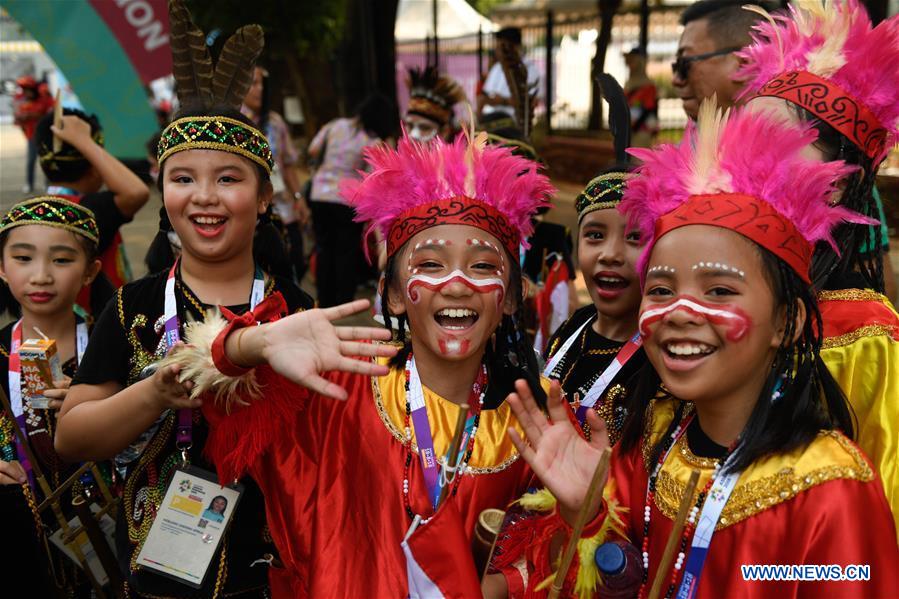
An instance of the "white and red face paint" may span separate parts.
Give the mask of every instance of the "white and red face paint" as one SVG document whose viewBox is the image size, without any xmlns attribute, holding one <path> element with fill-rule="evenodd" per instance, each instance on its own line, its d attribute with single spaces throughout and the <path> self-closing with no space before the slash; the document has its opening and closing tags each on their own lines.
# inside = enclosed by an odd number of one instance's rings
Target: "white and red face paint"
<svg viewBox="0 0 899 599">
<path fill-rule="evenodd" d="M 727 340 L 734 342 L 743 339 L 749 331 L 752 325 L 751 317 L 739 308 L 725 304 L 708 304 L 689 296 L 684 295 L 664 305 L 656 305 L 641 312 L 639 319 L 639 330 L 642 336 L 646 339 L 650 338 L 652 325 L 662 320 L 675 311 L 682 310 L 693 316 L 698 316 L 715 325 L 728 327 Z"/>
<path fill-rule="evenodd" d="M 497 292 L 497 305 L 502 305 L 505 293 L 505 284 L 501 278 L 497 277 L 478 279 L 472 279 L 460 270 L 456 270 L 442 277 L 434 277 L 414 272 L 418 269 L 413 269 L 414 274 L 409 278 L 406 287 L 407 296 L 412 303 L 418 303 L 421 298 L 418 290 L 419 286 L 439 294 L 447 286 L 454 283 L 460 283 L 477 293 L 490 293 Z"/>
</svg>

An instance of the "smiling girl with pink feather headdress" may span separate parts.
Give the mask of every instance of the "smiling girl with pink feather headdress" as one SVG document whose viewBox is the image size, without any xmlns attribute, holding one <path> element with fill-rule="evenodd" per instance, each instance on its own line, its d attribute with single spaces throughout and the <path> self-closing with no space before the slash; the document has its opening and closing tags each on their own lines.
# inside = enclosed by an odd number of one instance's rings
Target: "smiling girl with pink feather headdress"
<svg viewBox="0 0 899 599">
<path fill-rule="evenodd" d="M 883 489 L 868 460 L 852 442 L 853 426 L 847 402 L 820 360 L 820 320 L 809 274 L 814 243 L 834 243 L 830 231 L 841 222 L 869 222 L 865 217 L 829 203 L 840 179 L 853 169 L 840 161 L 820 162 L 805 157 L 802 150 L 817 137 L 814 128 L 748 112 L 721 113 L 707 102 L 681 144 L 630 152 L 643 162 L 629 182 L 620 209 L 648 242 L 637 269 L 644 281 L 639 326 L 649 363 L 627 401 L 628 420 L 611 457 L 610 480 L 603 498 L 585 506 L 588 484 L 608 442 L 604 430 L 594 430 L 588 443 L 566 417 L 554 388 L 548 402 L 551 423 L 538 409 L 525 385 L 508 401 L 529 435 L 526 442 L 516 437 L 516 446 L 552 495 L 526 495 L 520 502 L 544 514 L 539 518 L 526 518 L 501 533 L 494 565 L 506 576 L 511 597 L 541 597 L 554 573 L 556 552 L 578 513 L 594 516 L 577 545 L 577 566 L 567 573 L 563 594 L 584 598 L 622 590 L 602 588 L 616 568 L 601 572 L 600 544 L 612 537 L 631 542 L 638 572 L 629 595 L 645 598 L 657 586 L 660 597 L 738 597 L 887 596 L 897 588 L 899 554 Z M 869 564 L 870 579 L 862 582 L 794 578 L 754 580 L 740 566 L 757 564 Z M 686 494 L 692 470 L 698 470 L 698 494 Z M 684 530 L 673 533 L 675 515 L 686 508 Z M 662 560 L 671 535 L 676 534 L 669 564 Z M 620 522 L 620 506 L 629 510 Z"/>
<path fill-rule="evenodd" d="M 341 190 L 358 217 L 386 240 L 387 265 L 382 289 L 384 314 L 399 321 L 395 334 L 401 346 L 358 344 L 330 322 L 348 315 L 367 302 L 301 313 L 257 327 L 253 315 L 188 330 L 189 347 L 171 357 L 196 384 L 195 394 L 221 398 L 223 405 L 203 404 L 213 424 L 208 448 L 225 480 L 248 471 L 264 491 L 271 530 L 291 584 L 284 597 L 471 596 L 480 592 L 470 548 L 476 520 L 485 508 L 501 508 L 523 491 L 531 475 L 505 431 L 517 425 L 505 400 L 515 380 L 524 377 L 540 389 L 535 359 L 517 323 L 522 291 L 518 251 L 530 231 L 532 214 L 548 201 L 553 189 L 536 164 L 502 147 L 487 146 L 483 137 L 460 136 L 453 144 L 438 139 L 425 146 L 405 137 L 396 151 L 384 145 L 366 150 L 369 172 Z M 373 361 L 347 358 L 351 355 L 378 357 Z M 411 334 L 402 336 L 406 321 Z"/>
<path fill-rule="evenodd" d="M 742 51 L 743 66 L 740 76 L 748 81 L 745 92 L 748 110 L 773 114 L 789 122 L 810 122 L 819 132 L 819 138 L 805 150 L 819 160 L 841 159 L 858 167 L 841 180 L 840 193 L 833 198 L 839 205 L 883 221 L 874 185 L 878 167 L 899 139 L 899 15 L 873 26 L 863 6 L 856 0 L 793 3 L 789 15 L 774 16 L 759 25 L 752 44 Z M 872 227 L 862 223 L 845 223 L 834 229 L 834 244 L 818 244 L 813 258 L 812 279 L 818 291 L 823 325 L 822 359 L 851 402 L 858 425 L 858 443 L 871 457 L 882 479 L 899 528 L 899 426 L 894 415 L 899 407 L 899 316 L 885 293 L 894 276 L 890 267 L 885 225 Z"/>
</svg>

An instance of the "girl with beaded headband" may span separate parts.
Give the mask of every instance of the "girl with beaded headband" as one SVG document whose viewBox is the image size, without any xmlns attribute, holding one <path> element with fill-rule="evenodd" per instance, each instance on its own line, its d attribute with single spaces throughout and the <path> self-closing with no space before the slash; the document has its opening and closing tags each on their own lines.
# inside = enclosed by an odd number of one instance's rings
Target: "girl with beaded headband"
<svg viewBox="0 0 899 599">
<path fill-rule="evenodd" d="M 679 146 L 665 145 L 655 150 L 630 150 L 643 163 L 626 189 L 621 211 L 649 240 L 637 268 L 644 281 L 639 326 L 650 363 L 629 400 L 629 416 L 621 440 L 612 453 L 606 496 L 585 507 L 587 485 L 608 442 L 604 431 L 594 431 L 588 443 L 569 422 L 556 392 L 549 396 L 550 423 L 538 409 L 524 383 L 508 401 L 528 434 L 527 442 L 515 438 L 519 451 L 554 495 L 568 521 L 582 510 L 595 517 L 578 543 L 578 563 L 568 575 L 565 591 L 585 597 L 603 593 L 592 553 L 603 540 L 624 536 L 642 552 L 642 583 L 633 593 L 644 598 L 655 580 L 665 597 L 710 597 L 889 596 L 899 582 L 894 566 L 899 556 L 888 506 L 879 479 L 864 454 L 849 439 L 854 428 L 846 401 L 819 358 L 820 320 L 808 273 L 815 242 L 834 243 L 830 232 L 840 221 L 864 222 L 864 218 L 828 201 L 851 168 L 839 161 L 823 163 L 804 158 L 801 150 L 817 136 L 808 124 L 786 125 L 773 117 L 737 111 L 728 118 L 707 102 Z M 557 513 L 513 536 L 519 559 L 512 561 L 530 573 L 523 596 L 542 596 L 537 587 L 552 571 L 553 541 L 566 536 L 567 525 Z M 740 564 L 868 564 L 870 577 L 860 582 L 829 580 L 750 580 Z M 659 565 L 680 506 L 692 504 L 669 571 Z M 699 470 L 698 499 L 683 496 L 693 469 Z M 630 511 L 621 519 L 620 506 Z"/>
<path fill-rule="evenodd" d="M 741 52 L 745 62 L 740 76 L 747 80 L 748 110 L 772 113 L 789 122 L 809 121 L 819 130 L 819 138 L 806 151 L 819 160 L 841 159 L 859 167 L 841 182 L 840 205 L 872 217 L 885 219 L 876 209 L 874 182 L 878 167 L 899 138 L 899 17 L 891 17 L 873 28 L 863 6 L 855 0 L 793 3 L 790 14 L 775 16 L 757 26 L 754 43 Z M 886 242 L 881 228 L 855 223 L 844 223 L 834 231 L 835 245 L 817 244 L 811 275 L 818 291 L 823 325 L 822 358 L 848 398 L 858 421 L 858 443 L 871 457 L 882 479 L 898 528 L 899 524 L 899 431 L 894 417 L 899 397 L 899 316 L 884 294 L 884 273 L 892 280 Z"/>
<path fill-rule="evenodd" d="M 122 504 L 118 520 L 117 553 L 129 597 L 264 597 L 277 582 L 277 574 L 252 563 L 276 552 L 268 532 L 262 492 L 249 476 L 243 479 L 244 490 L 222 544 L 216 549 L 198 589 L 140 567 L 137 562 L 174 472 L 185 463 L 214 473 L 214 467 L 206 456 L 210 425 L 201 408 L 202 401 L 188 397 L 192 383 L 179 381 L 177 366 L 158 366 L 158 361 L 178 346 L 185 322 L 202 321 L 213 306 L 227 306 L 228 315 L 249 313 L 257 305 L 255 320 L 266 321 L 313 306 L 311 299 L 290 280 L 269 271 L 269 265 L 259 260 L 253 240 L 259 216 L 267 210 L 273 191 L 268 177 L 272 167 L 268 141 L 237 111 L 252 79 L 253 62 L 262 48 L 262 31 L 257 25 L 244 26 L 227 40 L 214 67 L 201 34 L 180 1 L 171 1 L 170 8 L 173 61 L 182 113 L 164 130 L 159 144 L 160 180 L 166 214 L 181 242 L 181 257 L 168 268 L 123 286 L 97 321 L 93 337 L 60 413 L 56 442 L 58 452 L 69 459 L 113 458 L 123 479 Z"/>
<path fill-rule="evenodd" d="M 249 471 L 265 491 L 270 520 L 282 523 L 271 530 L 287 571 L 295 578 L 291 596 L 477 596 L 480 586 L 470 550 L 476 519 L 485 508 L 502 508 L 525 487 L 531 476 L 505 433 L 515 423 L 505 399 L 515 379 L 526 377 L 539 389 L 535 358 L 516 322 L 521 293 L 518 247 L 529 231 L 531 215 L 546 202 L 553 189 L 534 163 L 513 155 L 508 148 L 488 146 L 483 136 L 460 136 L 452 145 L 437 139 L 425 146 L 404 137 L 395 150 L 383 145 L 367 150 L 368 174 L 342 189 L 360 221 L 366 221 L 386 239 L 388 260 L 382 289 L 384 313 L 397 319 L 400 332 L 408 321 L 411 334 L 401 347 L 379 344 L 375 363 L 357 361 L 358 375 L 333 373 L 338 349 L 368 355 L 359 344 L 345 343 L 316 310 L 257 327 L 244 328 L 250 321 L 233 321 L 223 330 L 194 329 L 189 339 L 197 348 L 171 356 L 196 383 L 194 393 L 223 397 L 210 446 L 220 469 L 229 474 Z M 228 379 L 216 382 L 208 374 L 210 365 Z M 459 451 L 449 449 L 457 434 Z"/>
<path fill-rule="evenodd" d="M 88 340 L 89 326 L 84 313 L 76 304 L 77 295 L 96 278 L 101 268 L 98 249 L 99 230 L 92 211 L 57 196 L 43 196 L 23 201 L 13 206 L 0 221 L 0 273 L 4 293 L 8 293 L 18 318 L 0 330 L 0 367 L 4 373 L 2 387 L 13 413 L 0 406 L 0 511 L 6 543 L 15 549 L 4 558 L 5 566 L 39 595 L 54 596 L 61 591 L 80 597 L 90 595 L 90 585 L 70 560 L 48 544 L 44 533 L 59 527 L 50 512 L 37 513 L 37 505 L 46 499 L 42 487 L 37 484 L 36 472 L 41 473 L 54 490 L 74 473 L 78 465 L 65 463 L 54 451 L 53 442 L 57 413 Z M 27 373 L 23 374 L 17 349 L 26 340 L 45 336 L 55 340 L 64 378 L 54 382 L 58 388 L 45 390 L 42 395 L 50 401 L 43 408 L 28 394 Z M 31 451 L 38 463 L 30 463 L 26 448 L 20 445 L 14 428 L 19 426 L 28 438 Z M 66 490 L 60 504 L 70 507 L 72 498 L 84 492 L 80 482 L 78 487 Z M 53 578 L 47 576 L 48 571 L 57 573 Z"/>
</svg>

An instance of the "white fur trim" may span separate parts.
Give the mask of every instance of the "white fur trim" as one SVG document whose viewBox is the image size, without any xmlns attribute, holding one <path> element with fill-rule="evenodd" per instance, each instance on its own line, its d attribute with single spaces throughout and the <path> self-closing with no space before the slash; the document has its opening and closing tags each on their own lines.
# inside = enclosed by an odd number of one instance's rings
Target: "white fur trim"
<svg viewBox="0 0 899 599">
<path fill-rule="evenodd" d="M 209 310 L 204 321 L 197 321 L 186 325 L 184 339 L 186 345 L 171 353 L 160 362 L 160 367 L 176 364 L 180 367 L 179 380 L 191 380 L 195 384 L 190 394 L 191 399 L 210 392 L 216 402 L 224 402 L 227 410 L 232 404 L 249 405 L 240 398 L 256 399 L 262 395 L 253 368 L 245 374 L 236 377 L 228 376 L 220 372 L 212 360 L 211 349 L 213 342 L 228 323 L 218 310 Z"/>
</svg>

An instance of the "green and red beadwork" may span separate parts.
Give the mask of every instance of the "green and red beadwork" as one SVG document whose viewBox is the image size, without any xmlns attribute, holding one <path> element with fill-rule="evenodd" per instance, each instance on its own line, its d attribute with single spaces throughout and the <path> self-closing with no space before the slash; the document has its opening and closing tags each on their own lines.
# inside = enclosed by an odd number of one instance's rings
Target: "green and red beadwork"
<svg viewBox="0 0 899 599">
<path fill-rule="evenodd" d="M 58 196 L 41 196 L 20 202 L 12 207 L 0 221 L 0 233 L 15 227 L 35 224 L 62 228 L 83 236 L 96 244 L 99 239 L 99 232 L 95 217 L 92 211 L 66 199 Z"/>
<path fill-rule="evenodd" d="M 262 132 L 237 120 L 220 116 L 192 116 L 175 120 L 166 127 L 161 136 L 157 150 L 157 158 L 160 164 L 168 157 L 180 151 L 195 149 L 210 149 L 224 151 L 244 156 L 262 166 L 271 174 L 274 165 L 271 149 L 267 139 Z"/>
<path fill-rule="evenodd" d="M 615 208 L 622 199 L 626 181 L 629 176 L 627 172 L 610 172 L 598 176 L 591 180 L 580 194 L 576 197 L 575 204 L 579 223 L 585 215 L 593 211 L 602 209 Z"/>
</svg>

